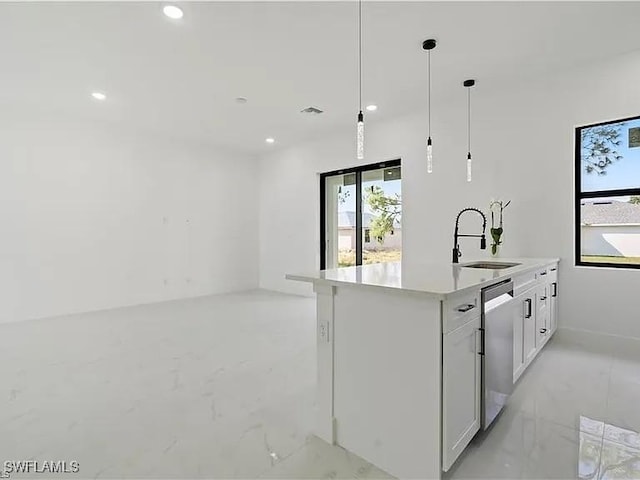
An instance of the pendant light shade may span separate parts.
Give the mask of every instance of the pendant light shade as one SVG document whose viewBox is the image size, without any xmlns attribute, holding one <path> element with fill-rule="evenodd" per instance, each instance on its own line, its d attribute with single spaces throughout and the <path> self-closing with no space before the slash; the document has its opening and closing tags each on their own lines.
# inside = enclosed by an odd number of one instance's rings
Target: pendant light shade
<svg viewBox="0 0 640 480">
<path fill-rule="evenodd" d="M 364 118 L 363 113 L 361 110 L 358 115 L 357 124 L 357 159 L 360 160 L 364 159 Z"/>
<path fill-rule="evenodd" d="M 433 169 L 433 150 L 431 134 L 431 51 L 435 48 L 437 43 L 435 39 L 428 39 L 423 42 L 423 49 L 427 51 L 428 55 L 428 136 L 426 144 L 427 168 L 427 173 L 432 173 Z"/>
<path fill-rule="evenodd" d="M 356 155 L 358 160 L 364 159 L 364 118 L 362 104 L 362 0 L 358 0 L 358 74 L 359 106 L 359 112 L 357 118 L 356 147 Z"/>
<path fill-rule="evenodd" d="M 467 182 L 472 182 L 472 166 L 471 143 L 471 102 L 470 98 L 471 92 L 471 88 L 476 84 L 474 79 L 464 80 L 463 84 L 467 89 L 467 128 L 468 146 L 468 150 L 466 166 L 466 176 Z"/>
</svg>

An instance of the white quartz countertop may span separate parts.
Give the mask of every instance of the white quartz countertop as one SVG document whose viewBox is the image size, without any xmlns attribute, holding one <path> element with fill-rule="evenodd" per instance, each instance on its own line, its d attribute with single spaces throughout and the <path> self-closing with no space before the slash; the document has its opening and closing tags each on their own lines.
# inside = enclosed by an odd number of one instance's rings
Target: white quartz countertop
<svg viewBox="0 0 640 480">
<path fill-rule="evenodd" d="M 404 262 L 393 262 L 325 270 L 304 274 L 287 274 L 286 278 L 291 280 L 330 285 L 345 285 L 416 292 L 444 299 L 449 296 L 473 288 L 482 288 L 503 280 L 528 272 L 559 261 L 559 258 L 510 258 L 488 259 L 484 258 L 458 264 L 446 263 L 434 263 L 408 264 Z M 499 270 L 472 268 L 465 268 L 464 265 L 476 262 L 493 262 L 518 263 L 519 265 Z"/>
</svg>

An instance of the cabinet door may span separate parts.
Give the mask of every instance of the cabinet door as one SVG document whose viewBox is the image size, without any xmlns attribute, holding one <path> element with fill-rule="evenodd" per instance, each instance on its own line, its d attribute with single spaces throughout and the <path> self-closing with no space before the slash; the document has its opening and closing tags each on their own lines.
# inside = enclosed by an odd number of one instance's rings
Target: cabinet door
<svg viewBox="0 0 640 480">
<path fill-rule="evenodd" d="M 481 319 L 477 317 L 450 333 L 443 335 L 443 416 L 442 433 L 443 455 L 442 462 L 444 472 L 448 470 L 465 448 L 480 428 L 481 374 L 480 336 Z"/>
<path fill-rule="evenodd" d="M 536 349 L 536 320 L 535 297 L 535 292 L 533 292 L 525 296 L 522 302 L 523 314 L 523 346 L 525 362 L 526 364 L 535 355 Z"/>
<path fill-rule="evenodd" d="M 548 292 L 550 289 L 548 283 L 544 283 L 538 287 L 536 294 L 536 348 L 540 348 L 545 343 L 548 338 L 549 330 L 549 297 Z"/>
<path fill-rule="evenodd" d="M 551 335 L 555 332 L 557 328 L 558 310 L 558 285 L 557 281 L 550 283 L 549 294 L 549 335 Z"/>
<path fill-rule="evenodd" d="M 524 337 L 524 308 L 522 307 L 523 303 L 524 295 L 520 295 L 513 300 L 514 305 L 513 318 L 513 379 L 515 383 L 524 370 L 525 366 Z"/>
</svg>

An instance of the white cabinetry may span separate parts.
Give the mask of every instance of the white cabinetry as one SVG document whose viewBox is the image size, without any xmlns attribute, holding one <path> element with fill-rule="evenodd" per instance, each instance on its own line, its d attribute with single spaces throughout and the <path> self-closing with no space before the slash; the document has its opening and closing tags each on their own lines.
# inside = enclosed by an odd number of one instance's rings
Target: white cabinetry
<svg viewBox="0 0 640 480">
<path fill-rule="evenodd" d="M 514 314 L 514 383 L 520 376 L 557 329 L 558 313 L 558 297 L 557 264 L 553 264 L 533 273 L 522 275 L 514 279 L 516 294 L 515 302 L 519 305 L 519 311 Z"/>
<path fill-rule="evenodd" d="M 549 309 L 548 305 L 549 301 L 548 290 L 550 289 L 548 284 L 545 282 L 538 286 L 536 294 L 536 347 L 537 349 L 541 348 L 548 339 L 550 334 L 549 323 Z"/>
<path fill-rule="evenodd" d="M 447 471 L 478 431 L 480 427 L 481 417 L 481 357 L 479 353 L 481 320 L 479 315 L 475 317 L 463 325 L 452 331 L 443 335 L 443 429 L 442 433 L 443 453 L 443 470 Z"/>
<path fill-rule="evenodd" d="M 513 335 L 513 381 L 516 382 L 535 355 L 536 351 L 536 318 L 534 305 L 536 288 L 531 288 L 526 291 L 521 293 L 514 298 L 512 311 L 514 328 Z"/>
<path fill-rule="evenodd" d="M 513 373 L 514 383 L 525 369 L 525 361 L 523 340 L 524 330 L 524 305 L 523 303 L 524 295 L 515 296 L 513 300 L 514 307 L 513 314 Z"/>
<path fill-rule="evenodd" d="M 482 310 L 480 290 L 454 296 L 443 303 L 442 368 L 442 469 L 447 472 L 481 427 L 482 363 L 481 348 Z M 513 383 L 517 381 L 557 328 L 557 263 L 538 269 L 513 277 L 515 298 L 510 302 L 509 316 L 513 319 Z"/>
<path fill-rule="evenodd" d="M 536 321 L 535 298 L 535 289 L 532 289 L 523 294 L 522 305 L 523 337 L 523 344 L 524 360 L 525 366 L 532 360 L 536 353 Z"/>
<path fill-rule="evenodd" d="M 549 323 L 550 335 L 554 334 L 557 328 L 558 314 L 558 283 L 557 266 L 554 266 L 549 269 Z"/>
<path fill-rule="evenodd" d="M 549 323 L 550 335 L 554 334 L 557 328 L 558 306 L 558 301 L 557 303 L 558 295 L 558 285 L 557 281 L 550 283 L 549 304 Z"/>
<path fill-rule="evenodd" d="M 548 307 L 545 298 L 549 289 L 546 284 L 547 274 L 547 268 L 536 271 L 532 271 L 518 276 L 514 278 L 515 292 L 516 296 L 514 300 L 516 307 L 513 314 L 514 322 L 514 335 L 513 340 L 514 356 L 513 377 L 515 383 L 530 363 L 535 357 L 541 347 L 546 341 L 550 335 L 541 334 L 541 329 L 547 328 Z"/>
</svg>

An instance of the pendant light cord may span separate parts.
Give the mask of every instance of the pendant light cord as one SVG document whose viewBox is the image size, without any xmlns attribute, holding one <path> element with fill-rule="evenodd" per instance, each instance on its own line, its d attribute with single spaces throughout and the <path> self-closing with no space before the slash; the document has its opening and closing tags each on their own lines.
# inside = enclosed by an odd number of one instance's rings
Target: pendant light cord
<svg viewBox="0 0 640 480">
<path fill-rule="evenodd" d="M 431 49 L 428 52 L 428 133 L 429 139 L 431 136 Z"/>
<path fill-rule="evenodd" d="M 359 39 L 358 43 L 359 59 L 359 108 L 362 112 L 362 0 L 359 0 L 358 27 L 358 35 Z"/>
<path fill-rule="evenodd" d="M 471 141 L 471 112 L 470 99 L 471 87 L 468 87 L 468 153 L 470 153 L 471 147 L 470 149 Z"/>
</svg>

